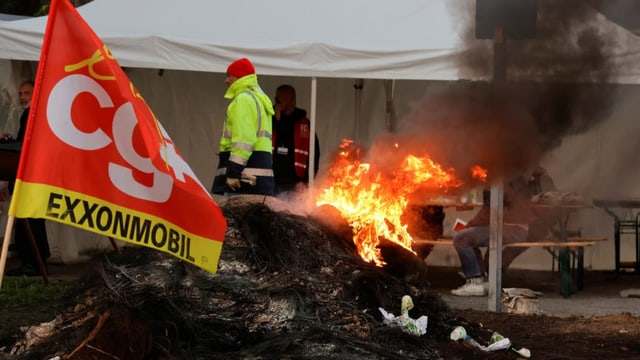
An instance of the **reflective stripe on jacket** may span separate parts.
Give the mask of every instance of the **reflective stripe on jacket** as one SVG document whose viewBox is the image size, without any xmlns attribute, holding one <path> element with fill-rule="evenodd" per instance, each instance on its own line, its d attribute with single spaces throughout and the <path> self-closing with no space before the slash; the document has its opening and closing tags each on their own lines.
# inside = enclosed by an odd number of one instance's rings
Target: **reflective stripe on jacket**
<svg viewBox="0 0 640 360">
<path fill-rule="evenodd" d="M 231 192 L 239 194 L 250 194 L 273 195 L 275 187 L 273 172 L 271 168 L 271 154 L 267 152 L 256 151 L 251 156 L 246 166 L 242 172 L 243 176 L 246 175 L 255 176 L 256 182 L 254 186 L 241 180 L 241 188 L 235 191 L 231 191 L 226 184 L 226 178 L 227 168 L 219 165 L 213 182 L 212 193 L 217 194 L 223 194 L 226 192 Z M 226 164 L 229 157 L 230 152 L 224 152 L 219 154 L 219 164 Z M 266 167 L 262 164 L 270 164 Z"/>
<path fill-rule="evenodd" d="M 295 170 L 297 175 L 302 178 L 308 177 L 307 170 L 307 165 L 309 160 L 310 138 L 310 121 L 305 117 L 297 122 L 294 131 L 295 159 Z"/>
</svg>

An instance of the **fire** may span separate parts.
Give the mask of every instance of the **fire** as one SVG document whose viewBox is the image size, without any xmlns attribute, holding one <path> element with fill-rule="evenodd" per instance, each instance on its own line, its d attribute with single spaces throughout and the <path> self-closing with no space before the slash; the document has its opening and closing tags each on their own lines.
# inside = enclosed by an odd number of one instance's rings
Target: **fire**
<svg viewBox="0 0 640 360">
<path fill-rule="evenodd" d="M 471 171 L 472 175 L 473 178 L 478 179 L 484 182 L 486 182 L 487 176 L 487 170 L 477 165 L 472 167 Z"/>
<path fill-rule="evenodd" d="M 446 170 L 426 156 L 422 157 L 411 155 L 406 156 L 399 167 L 389 173 L 373 167 L 369 164 L 360 162 L 360 150 L 350 140 L 344 140 L 340 147 L 341 151 L 338 158 L 330 169 L 330 179 L 332 183 L 320 193 L 316 199 L 316 205 L 329 204 L 336 208 L 353 229 L 353 240 L 360 255 L 365 261 L 372 262 L 379 266 L 384 265 L 379 246 L 382 237 L 412 252 L 412 237 L 407 231 L 407 225 L 403 224 L 400 219 L 407 205 L 407 196 L 420 188 L 432 189 L 442 192 L 462 184 L 455 176 L 452 170 Z"/>
</svg>

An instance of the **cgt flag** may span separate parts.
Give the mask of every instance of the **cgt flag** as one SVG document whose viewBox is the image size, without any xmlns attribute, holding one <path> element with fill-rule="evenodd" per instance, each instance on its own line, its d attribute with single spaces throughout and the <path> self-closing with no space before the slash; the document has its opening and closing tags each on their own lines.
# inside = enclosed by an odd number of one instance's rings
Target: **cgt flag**
<svg viewBox="0 0 640 360">
<path fill-rule="evenodd" d="M 26 133 L 9 213 L 13 216 L 24 218 L 45 218 L 132 243 L 156 249 L 175 256 L 213 273 L 217 271 L 218 261 L 227 225 L 220 209 L 185 161 L 142 97 L 107 48 L 67 0 L 52 0 L 43 43 Z"/>
</svg>

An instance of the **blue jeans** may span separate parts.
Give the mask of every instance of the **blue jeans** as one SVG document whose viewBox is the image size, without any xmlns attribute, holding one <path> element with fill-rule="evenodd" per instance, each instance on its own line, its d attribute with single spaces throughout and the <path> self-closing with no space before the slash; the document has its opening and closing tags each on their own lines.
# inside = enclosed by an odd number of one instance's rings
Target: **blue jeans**
<svg viewBox="0 0 640 360">
<path fill-rule="evenodd" d="M 481 226 L 477 227 L 472 227 L 462 230 L 455 235 L 453 239 L 453 244 L 458 254 L 461 264 L 463 272 L 466 278 L 482 276 L 486 270 L 486 260 L 483 260 L 480 252 L 479 247 L 488 247 L 490 239 L 490 230 L 489 226 Z M 503 225 L 503 244 L 517 242 L 523 242 L 527 240 L 528 232 L 520 226 L 512 225 Z M 502 259 L 503 269 L 506 269 L 515 258 L 527 248 L 508 248 L 503 250 Z"/>
</svg>

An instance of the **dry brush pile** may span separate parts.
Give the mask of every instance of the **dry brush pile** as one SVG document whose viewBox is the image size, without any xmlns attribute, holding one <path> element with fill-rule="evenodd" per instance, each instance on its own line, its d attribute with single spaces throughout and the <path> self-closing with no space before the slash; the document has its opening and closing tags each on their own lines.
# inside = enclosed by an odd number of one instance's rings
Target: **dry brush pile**
<svg viewBox="0 0 640 360">
<path fill-rule="evenodd" d="M 457 325 L 478 329 L 477 325 L 453 317 L 439 295 L 429 289 L 429 284 L 404 266 L 381 268 L 362 262 L 348 236 L 327 225 L 330 211 L 322 210 L 313 218 L 272 211 L 266 204 L 229 203 L 223 206 L 228 226 L 217 275 L 213 275 L 163 253 L 141 247 L 124 247 L 122 254 L 110 254 L 94 261 L 94 271 L 84 280 L 82 289 L 69 307 L 69 311 L 48 323 L 31 327 L 15 345 L 3 349 L 4 355 L 13 359 L 105 359 L 354 359 L 440 359 L 437 343 L 448 341 L 450 330 Z M 427 334 L 420 336 L 409 335 L 399 328 L 383 324 L 379 306 L 399 316 L 401 299 L 405 295 L 412 296 L 414 307 L 409 314 L 413 319 L 425 314 L 429 319 Z"/>
</svg>

